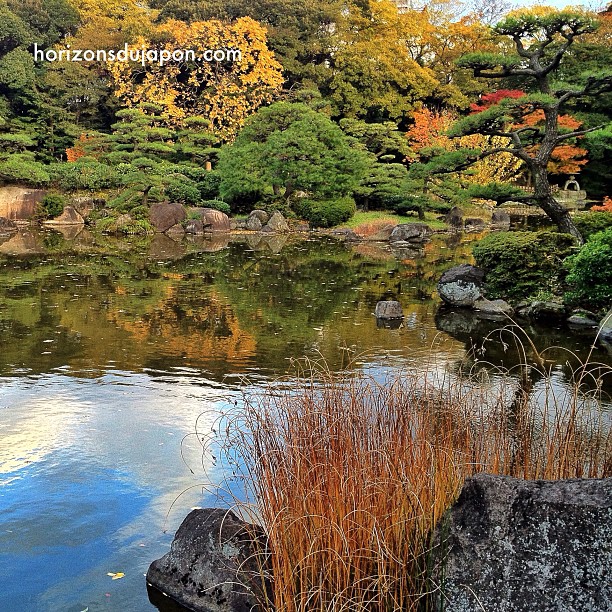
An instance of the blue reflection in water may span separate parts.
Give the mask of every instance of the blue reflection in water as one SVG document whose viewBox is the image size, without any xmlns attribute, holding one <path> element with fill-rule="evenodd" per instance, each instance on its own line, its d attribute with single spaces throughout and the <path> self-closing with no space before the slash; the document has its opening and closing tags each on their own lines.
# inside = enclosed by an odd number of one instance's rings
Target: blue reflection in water
<svg viewBox="0 0 612 612">
<path fill-rule="evenodd" d="M 117 532 L 143 512 L 154 492 L 139 489 L 129 480 L 129 475 L 89 464 L 80 465 L 59 452 L 46 458 L 44 473 L 37 464 L 5 476 L 16 478 L 9 484 L 4 486 L 0 498 L 0 511 L 2 515 L 2 530 L 0 534 L 0 609 L 9 612 L 52 609 L 53 593 L 46 593 L 56 585 L 69 582 L 68 591 L 75 602 L 75 608 L 85 609 L 76 602 L 89 600 L 88 585 L 79 585 L 79 577 L 104 564 L 115 554 Z M 66 600 L 55 609 L 66 610 Z M 99 593 L 97 597 L 109 599 L 104 593 Z M 109 566 L 108 571 L 121 571 Z"/>
</svg>

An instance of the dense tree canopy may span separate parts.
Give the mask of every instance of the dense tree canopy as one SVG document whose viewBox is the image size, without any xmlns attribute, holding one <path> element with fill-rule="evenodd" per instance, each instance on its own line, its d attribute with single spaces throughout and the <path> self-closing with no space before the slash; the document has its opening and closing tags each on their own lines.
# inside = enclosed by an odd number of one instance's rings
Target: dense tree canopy
<svg viewBox="0 0 612 612">
<path fill-rule="evenodd" d="M 353 199 L 361 206 L 398 211 L 445 210 L 477 193 L 492 195 L 499 181 L 531 182 L 535 188 L 533 199 L 565 230 L 574 232 L 570 220 L 552 197 L 549 174 L 561 181 L 577 171 L 590 193 L 603 197 L 612 178 L 610 122 L 612 116 L 611 77 L 601 72 L 612 64 L 611 16 L 538 7 L 508 14 L 507 0 L 421 0 L 401 9 L 389 0 L 0 0 L 0 181 L 54 186 L 65 190 L 105 190 L 134 191 L 121 205 L 165 196 L 192 203 L 225 195 L 245 208 L 260 201 L 293 207 L 308 198 L 320 219 L 325 207 L 348 210 Z M 41 61 L 33 49 L 118 49 L 188 49 L 200 54 L 206 49 L 227 48 L 241 51 L 242 60 L 154 63 Z M 523 194 L 514 187 L 496 192 L 498 201 Z"/>
<path fill-rule="evenodd" d="M 456 167 L 468 166 L 476 161 L 501 152 L 507 152 L 523 162 L 533 183 L 534 193 L 528 198 L 540 206 L 561 230 L 581 238 L 567 211 L 553 196 L 548 174 L 548 167 L 555 151 L 597 128 L 579 129 L 575 123 L 565 129 L 560 118 L 562 109 L 568 101 L 606 92 L 612 89 L 612 73 L 605 70 L 584 75 L 580 83 L 560 83 L 555 80 L 556 71 L 576 39 L 597 30 L 597 20 L 583 13 L 564 11 L 543 11 L 539 12 L 524 12 L 510 16 L 495 26 L 495 32 L 512 39 L 515 53 L 484 53 L 468 54 L 459 60 L 460 64 L 473 70 L 475 76 L 493 80 L 519 77 L 533 84 L 533 93 L 518 97 L 505 97 L 485 110 L 466 116 L 455 123 L 449 131 L 451 137 L 460 137 L 477 134 L 510 139 L 508 144 L 485 149 L 468 151 L 462 160 L 456 159 Z M 443 159 L 437 162 L 440 172 L 447 172 Z"/>
<path fill-rule="evenodd" d="M 259 111 L 249 119 L 233 145 L 227 147 L 220 152 L 219 170 L 222 176 L 221 193 L 232 200 L 256 191 L 263 195 L 268 193 L 286 200 L 299 191 L 325 197 L 349 194 L 356 188 L 364 174 L 367 163 L 366 154 L 352 148 L 349 141 L 340 128 L 328 118 L 304 105 L 297 103 L 277 103 Z"/>
</svg>

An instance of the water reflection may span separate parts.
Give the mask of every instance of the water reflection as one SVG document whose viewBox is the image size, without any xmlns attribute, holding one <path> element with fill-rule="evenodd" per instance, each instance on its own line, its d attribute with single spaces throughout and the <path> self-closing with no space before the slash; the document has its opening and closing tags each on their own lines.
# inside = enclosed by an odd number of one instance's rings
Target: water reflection
<svg viewBox="0 0 612 612">
<path fill-rule="evenodd" d="M 150 562 L 166 552 L 172 535 L 191 507 L 218 503 L 213 490 L 200 488 L 204 479 L 220 485 L 223 467 L 202 451 L 200 436 L 193 435 L 196 421 L 200 433 L 212 428 L 215 418 L 244 391 L 248 393 L 286 371 L 292 358 L 323 356 L 333 370 L 344 367 L 351 358 L 353 368 L 431 367 L 436 372 L 456 371 L 474 344 L 498 325 L 461 314 L 446 315 L 439 310 L 434 286 L 443 271 L 454 264 L 470 261 L 470 238 L 437 236 L 422 249 L 394 253 L 386 244 L 346 244 L 330 238 L 298 240 L 292 237 L 220 237 L 177 242 L 163 235 L 125 241 L 71 229 L 63 232 L 20 232 L 0 243 L 0 585 L 2 609 L 24 612 L 93 609 L 134 612 L 150 609 L 142 578 Z M 591 339 L 536 327 L 529 330 L 543 347 L 560 343 L 585 356 Z M 399 299 L 406 317 L 398 329 L 379 328 L 372 312 L 380 299 Z M 498 342 L 489 342 L 486 355 L 491 362 L 511 367 L 514 357 Z M 556 384 L 562 386 L 569 375 L 564 354 L 551 350 L 546 355 L 559 366 Z M 112 582 L 107 572 L 125 572 L 125 578 Z M 596 359 L 611 361 L 604 350 L 596 349 Z"/>
</svg>

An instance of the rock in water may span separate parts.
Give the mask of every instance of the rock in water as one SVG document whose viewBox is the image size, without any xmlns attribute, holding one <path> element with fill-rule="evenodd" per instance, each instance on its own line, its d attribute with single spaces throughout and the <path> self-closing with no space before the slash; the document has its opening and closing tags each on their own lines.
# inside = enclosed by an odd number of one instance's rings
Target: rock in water
<svg viewBox="0 0 612 612">
<path fill-rule="evenodd" d="M 175 203 L 162 202 L 152 204 L 149 211 L 149 216 L 151 223 L 158 232 L 162 233 L 186 219 L 187 215 L 185 210 L 182 205 Z"/>
<path fill-rule="evenodd" d="M 463 228 L 464 224 L 464 212 L 460 207 L 455 206 L 448 212 L 444 219 L 451 227 L 456 228 Z"/>
<path fill-rule="evenodd" d="M 265 564 L 265 537 L 261 528 L 243 522 L 231 511 L 219 509 L 203 509 L 192 511 L 181 524 L 172 543 L 170 552 L 151 564 L 147 573 L 147 582 L 156 589 L 166 594 L 177 602 L 195 612 L 244 612 L 260 610 L 257 604 L 265 592 L 271 598 L 270 583 L 262 578 L 262 573 L 271 571 Z"/>
<path fill-rule="evenodd" d="M 376 306 L 375 311 L 375 315 L 377 319 L 402 319 L 404 315 L 401 304 L 397 301 L 379 301 Z"/>
<path fill-rule="evenodd" d="M 490 300 L 480 297 L 474 304 L 474 308 L 484 314 L 499 315 L 513 315 L 514 311 L 510 304 L 503 300 L 499 299 L 490 301 Z"/>
<path fill-rule="evenodd" d="M 261 231 L 262 227 L 263 227 L 262 223 L 258 217 L 254 215 L 250 215 L 246 222 L 246 229 L 250 231 Z"/>
<path fill-rule="evenodd" d="M 392 243 L 400 241 L 405 242 L 424 242 L 428 241 L 432 231 L 430 227 L 423 223 L 408 223 L 406 224 L 400 224 L 395 227 L 390 235 L 389 240 Z"/>
<path fill-rule="evenodd" d="M 270 216 L 266 211 L 258 209 L 254 209 L 249 215 L 249 218 L 253 217 L 257 218 L 260 222 L 262 226 L 266 224 L 269 220 Z"/>
<path fill-rule="evenodd" d="M 441 277 L 437 287 L 440 297 L 449 305 L 455 307 L 473 307 L 475 303 L 482 295 L 482 290 L 484 279 L 484 271 L 474 266 L 467 264 L 461 264 L 446 271 Z"/>
<path fill-rule="evenodd" d="M 279 211 L 275 211 L 267 223 L 262 229 L 265 231 L 279 233 L 286 233 L 290 231 L 290 229 L 284 217 Z"/>
<path fill-rule="evenodd" d="M 606 315 L 600 323 L 599 328 L 599 338 L 603 341 L 612 342 L 612 308 Z"/>
<path fill-rule="evenodd" d="M 192 210 L 200 219 L 202 221 L 205 232 L 231 232 L 231 223 L 227 214 L 212 208 L 197 208 Z"/>
<path fill-rule="evenodd" d="M 438 559 L 443 558 L 437 579 L 442 584 L 442 594 L 437 602 L 437 610 L 448 612 L 478 612 L 482 610 L 512 612 L 599 612 L 612 611 L 612 479 L 582 479 L 555 481 L 530 481 L 481 474 L 467 480 L 458 500 L 441 521 L 436 536 L 440 546 Z"/>
<path fill-rule="evenodd" d="M 509 230 L 511 226 L 511 219 L 509 214 L 503 210 L 497 209 L 493 211 L 492 216 L 491 223 L 493 228 L 499 230 Z"/>
<path fill-rule="evenodd" d="M 70 206 L 65 206 L 62 213 L 57 217 L 51 220 L 45 221 L 46 224 L 57 225 L 84 225 L 84 219 L 78 211 L 74 207 Z"/>
</svg>

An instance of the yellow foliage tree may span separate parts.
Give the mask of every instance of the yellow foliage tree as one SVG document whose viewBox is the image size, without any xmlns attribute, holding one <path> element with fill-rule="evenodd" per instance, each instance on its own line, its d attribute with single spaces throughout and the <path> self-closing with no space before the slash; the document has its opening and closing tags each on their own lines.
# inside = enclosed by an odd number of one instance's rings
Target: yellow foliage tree
<svg viewBox="0 0 612 612">
<path fill-rule="evenodd" d="M 350 117 L 382 116 L 386 118 L 397 119 L 414 110 L 418 102 L 437 93 L 440 85 L 433 72 L 414 59 L 410 47 L 410 41 L 414 39 L 425 24 L 400 13 L 395 3 L 385 0 L 369 3 L 367 10 L 360 6 L 350 5 L 336 25 L 336 46 L 331 63 L 333 76 L 330 82 L 331 98 L 335 103 L 339 114 Z"/>
<path fill-rule="evenodd" d="M 153 23 L 159 12 L 154 11 L 138 0 L 71 0 L 72 5 L 79 12 L 81 25 L 76 35 L 66 40 L 73 48 L 88 49 L 117 49 L 126 42 L 134 41 L 136 37 L 148 35 L 154 28 Z"/>
<path fill-rule="evenodd" d="M 267 46 L 266 30 L 257 22 L 245 16 L 228 25 L 217 20 L 188 23 L 172 20 L 158 26 L 154 40 L 139 37 L 129 49 L 156 49 L 160 51 L 193 50 L 197 61 L 169 62 L 162 66 L 157 63 L 140 64 L 131 62 L 113 62 L 108 65 L 115 94 L 127 107 L 149 101 L 164 108 L 163 116 L 169 125 L 180 127 L 186 118 L 193 116 L 205 116 L 210 122 L 211 130 L 224 140 L 232 140 L 248 116 L 254 112 L 263 104 L 272 101 L 279 91 L 283 82 L 281 67 Z M 216 62 L 201 60 L 205 51 L 218 49 L 240 51 L 239 59 Z"/>
</svg>

